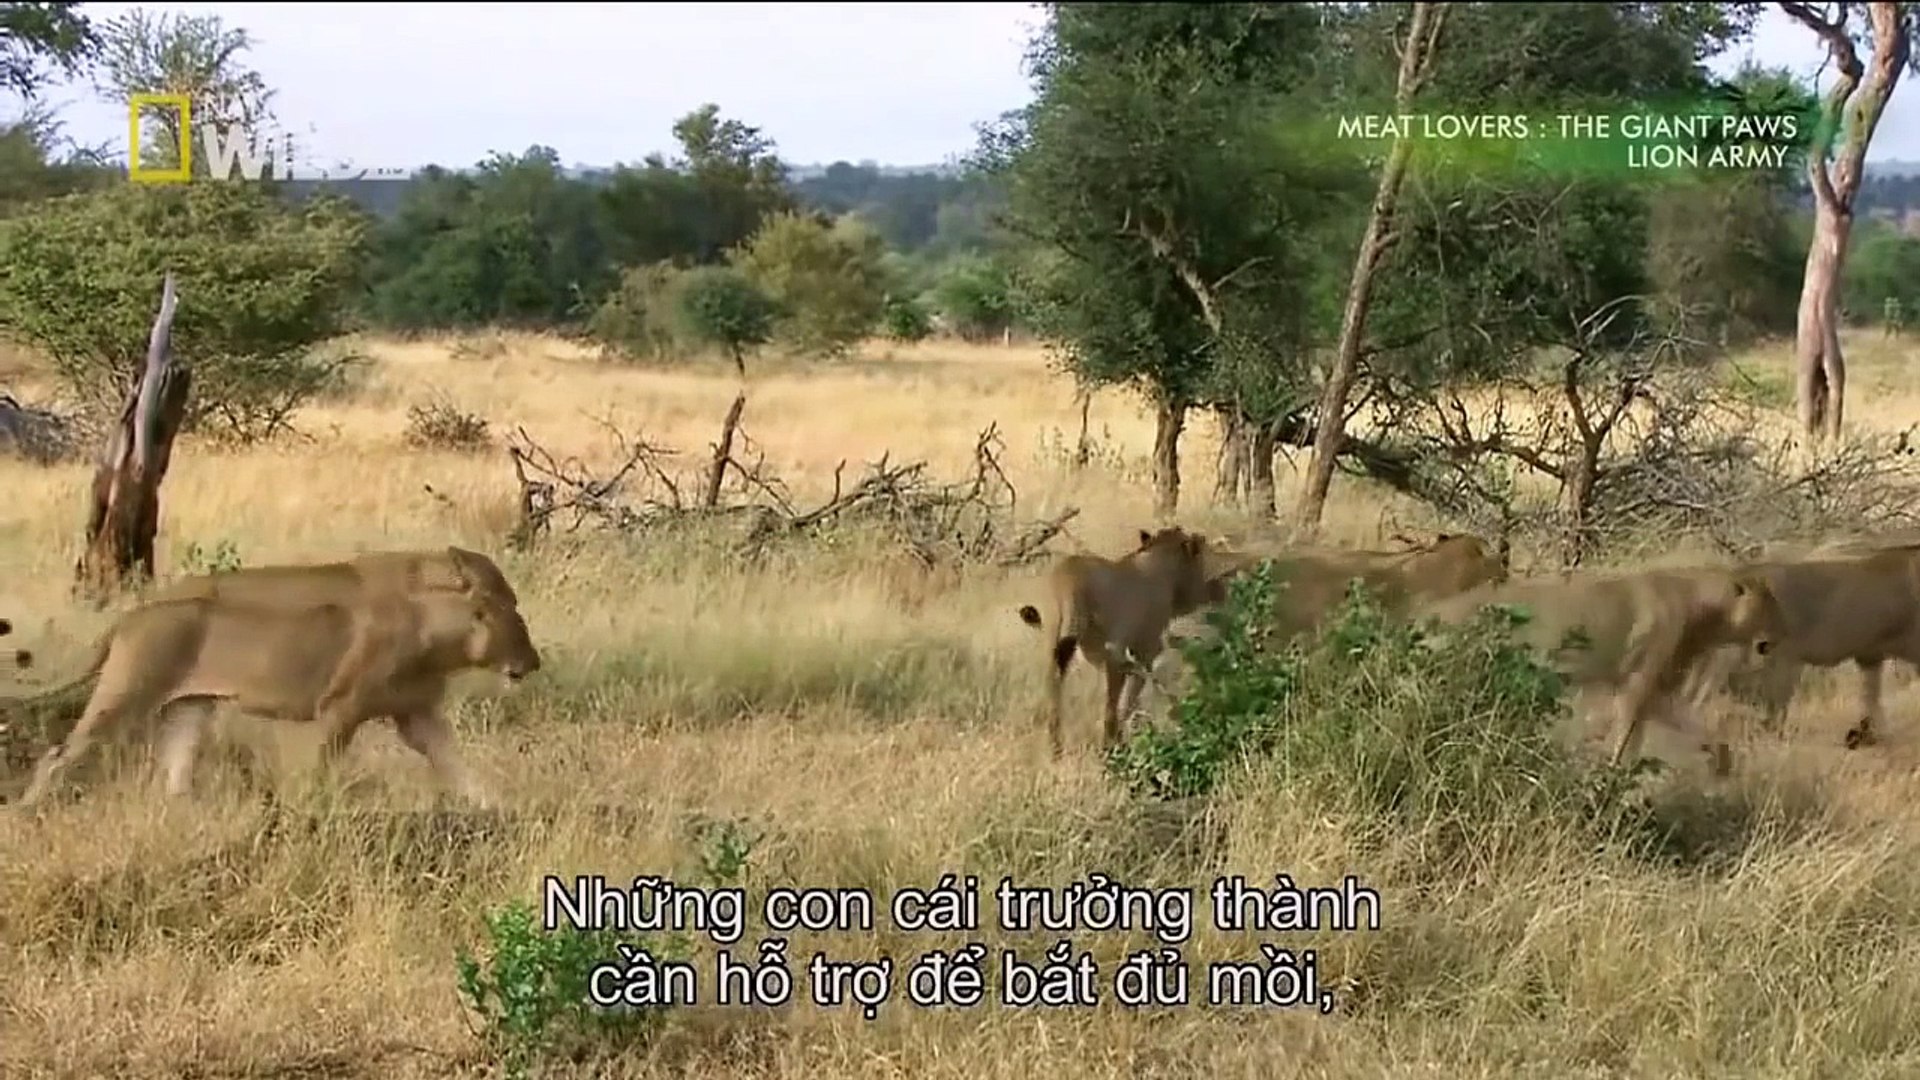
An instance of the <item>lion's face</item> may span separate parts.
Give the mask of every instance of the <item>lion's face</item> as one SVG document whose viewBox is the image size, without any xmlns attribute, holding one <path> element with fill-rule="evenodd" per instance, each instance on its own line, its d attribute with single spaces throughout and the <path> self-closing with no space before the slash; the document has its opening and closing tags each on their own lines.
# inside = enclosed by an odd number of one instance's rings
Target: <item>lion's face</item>
<svg viewBox="0 0 1920 1080">
<path fill-rule="evenodd" d="M 528 628 L 517 608 L 505 603 L 495 594 L 482 590 L 470 596 L 472 627 L 466 639 L 466 658 L 473 667 L 497 670 L 510 681 L 515 683 L 541 668 L 541 656 L 531 640 Z"/>
<path fill-rule="evenodd" d="M 1726 615 L 1726 623 L 1730 633 L 1742 640 L 1749 640 L 1756 654 L 1762 656 L 1768 655 L 1780 632 L 1783 616 L 1777 599 L 1765 581 L 1756 575 L 1739 575 L 1732 582 L 1733 598 Z"/>
</svg>

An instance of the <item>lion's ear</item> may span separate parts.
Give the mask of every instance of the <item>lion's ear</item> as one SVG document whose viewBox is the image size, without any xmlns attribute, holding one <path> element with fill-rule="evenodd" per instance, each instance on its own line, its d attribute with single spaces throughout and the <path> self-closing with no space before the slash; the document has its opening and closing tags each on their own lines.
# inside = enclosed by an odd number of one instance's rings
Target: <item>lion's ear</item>
<svg viewBox="0 0 1920 1080">
<path fill-rule="evenodd" d="M 1144 528 L 1139 530 L 1139 540 L 1140 544 L 1143 548 L 1150 545 L 1153 541 L 1155 535 L 1150 531 Z"/>
<path fill-rule="evenodd" d="M 471 593 L 476 590 L 476 568 L 474 564 L 474 554 L 456 546 L 448 546 L 447 551 L 451 567 L 461 590 Z"/>
</svg>

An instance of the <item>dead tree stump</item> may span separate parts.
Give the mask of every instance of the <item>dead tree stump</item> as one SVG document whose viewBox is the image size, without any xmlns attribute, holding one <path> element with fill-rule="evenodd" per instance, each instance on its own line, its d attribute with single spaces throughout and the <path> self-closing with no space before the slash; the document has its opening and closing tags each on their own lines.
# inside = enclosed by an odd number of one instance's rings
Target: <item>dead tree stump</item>
<svg viewBox="0 0 1920 1080">
<path fill-rule="evenodd" d="M 177 300 L 173 274 L 164 278 L 159 310 L 153 325 L 143 371 L 130 388 L 118 420 L 103 449 L 94 474 L 84 550 L 75 568 L 76 592 L 101 605 L 114 593 L 137 580 L 151 580 L 154 575 L 154 544 L 158 529 L 159 489 L 169 466 L 173 443 L 184 418 L 191 377 L 189 369 L 171 364 L 170 336 Z"/>
</svg>

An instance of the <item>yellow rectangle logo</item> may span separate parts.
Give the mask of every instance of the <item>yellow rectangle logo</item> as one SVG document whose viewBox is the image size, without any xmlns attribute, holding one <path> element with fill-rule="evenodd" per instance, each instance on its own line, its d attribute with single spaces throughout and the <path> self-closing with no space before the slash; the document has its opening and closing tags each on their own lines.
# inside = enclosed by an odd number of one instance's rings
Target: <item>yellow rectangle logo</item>
<svg viewBox="0 0 1920 1080">
<path fill-rule="evenodd" d="M 143 183 L 176 183 L 189 181 L 191 177 L 191 102 L 189 94 L 136 93 L 129 96 L 130 133 L 128 171 L 130 180 Z M 142 109 L 146 107 L 174 109 L 179 113 L 178 138 L 178 167 L 170 170 L 142 166 L 140 153 Z"/>
</svg>

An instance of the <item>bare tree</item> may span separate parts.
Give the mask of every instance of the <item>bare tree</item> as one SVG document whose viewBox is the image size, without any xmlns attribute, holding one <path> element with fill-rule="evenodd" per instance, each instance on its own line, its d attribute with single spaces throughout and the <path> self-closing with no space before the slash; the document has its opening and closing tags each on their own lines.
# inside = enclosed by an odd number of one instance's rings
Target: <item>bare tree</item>
<svg viewBox="0 0 1920 1080">
<path fill-rule="evenodd" d="M 259 73 L 243 66 L 239 58 L 254 42 L 245 29 L 227 27 L 219 16 L 157 13 L 136 9 L 105 23 L 100 30 L 102 45 L 95 78 L 97 91 L 125 100 L 134 94 L 181 94 L 190 97 L 194 125 L 236 126 L 253 131 L 272 117 L 270 105 L 273 94 Z M 156 138 L 142 140 L 143 154 L 155 168 L 178 167 L 178 149 L 183 134 L 178 110 L 156 108 L 143 118 L 155 128 Z M 204 155 L 193 155 L 195 176 L 208 174 Z"/>
<path fill-rule="evenodd" d="M 1392 222 L 1412 146 L 1404 134 L 1395 138 L 1381 174 L 1363 237 L 1360 242 L 1343 311 L 1341 331 L 1333 365 L 1318 410 L 1318 422 L 1298 514 L 1300 524 L 1309 535 L 1317 530 L 1345 431 L 1347 401 L 1357 376 L 1375 273 L 1395 238 Z M 1412 19 L 1404 45 L 1400 48 L 1396 92 L 1396 113 L 1407 114 L 1419 90 L 1431 72 L 1447 5 L 1420 1 L 1412 5 Z"/>
<path fill-rule="evenodd" d="M 1810 4 L 1783 0 L 1778 7 L 1821 37 L 1836 71 L 1836 80 L 1823 97 L 1807 168 L 1815 204 L 1815 223 L 1806 261 L 1797 319 L 1795 369 L 1798 419 L 1807 439 L 1836 438 L 1841 430 L 1845 389 L 1845 366 L 1838 333 L 1840 280 L 1853 221 L 1854 200 L 1862 181 L 1864 158 L 1881 115 L 1911 57 L 1912 15 L 1905 4 L 1890 2 L 1865 3 L 1871 30 L 1871 67 L 1860 61 L 1848 21 L 1854 4 L 1820 5 L 1834 12 L 1831 18 Z"/>
<path fill-rule="evenodd" d="M 183 419 L 191 378 L 188 368 L 171 364 L 171 329 L 177 301 L 173 275 L 169 272 L 164 281 L 159 310 L 152 329 L 144 371 L 129 389 L 122 411 L 102 453 L 94 475 L 85 547 L 75 569 L 78 589 L 100 602 L 132 577 L 151 579 L 154 573 L 154 544 L 158 526 L 158 491 L 169 466 L 173 443 Z"/>
</svg>

